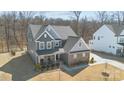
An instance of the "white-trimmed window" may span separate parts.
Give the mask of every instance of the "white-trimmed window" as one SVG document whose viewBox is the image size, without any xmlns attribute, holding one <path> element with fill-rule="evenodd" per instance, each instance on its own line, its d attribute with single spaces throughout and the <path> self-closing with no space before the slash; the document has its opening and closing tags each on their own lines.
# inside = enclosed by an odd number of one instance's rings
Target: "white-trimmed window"
<svg viewBox="0 0 124 93">
<path fill-rule="evenodd" d="M 94 39 L 95 41 L 95 37 L 94 35 Z"/>
<path fill-rule="evenodd" d="M 44 50 L 45 48 L 45 43 L 44 42 L 40 42 L 39 44 L 39 48 L 40 50 Z"/>
<path fill-rule="evenodd" d="M 82 53 L 82 57 L 85 57 L 87 55 L 84 53 Z"/>
<path fill-rule="evenodd" d="M 98 36 L 98 40 L 100 40 L 100 36 Z"/>
<path fill-rule="evenodd" d="M 109 45 L 109 48 L 111 48 L 111 45 Z"/>
<path fill-rule="evenodd" d="M 47 49 L 51 49 L 52 47 L 52 43 L 53 42 L 49 41 L 47 43 Z"/>
<path fill-rule="evenodd" d="M 44 37 L 45 38 L 47 38 L 47 34 L 45 32 Z"/>
<path fill-rule="evenodd" d="M 77 54 L 73 54 L 73 58 L 76 59 L 77 58 Z"/>
<path fill-rule="evenodd" d="M 56 47 L 60 46 L 59 45 L 59 41 L 56 41 L 55 44 Z"/>
</svg>

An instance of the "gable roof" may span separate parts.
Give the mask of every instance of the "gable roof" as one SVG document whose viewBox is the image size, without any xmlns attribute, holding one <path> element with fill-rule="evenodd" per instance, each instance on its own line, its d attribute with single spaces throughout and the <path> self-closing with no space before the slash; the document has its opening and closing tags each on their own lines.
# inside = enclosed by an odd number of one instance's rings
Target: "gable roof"
<svg viewBox="0 0 124 93">
<path fill-rule="evenodd" d="M 64 46 L 64 50 L 67 52 L 69 52 L 80 39 L 82 39 L 83 40 L 82 44 L 83 42 L 83 49 L 81 50 L 89 50 L 89 49 L 84 40 L 83 39 L 84 38 L 78 37 L 74 37 L 70 36 L 70 38 L 69 36 Z"/>
<path fill-rule="evenodd" d="M 124 30 L 124 25 L 112 24 L 110 25 L 106 24 L 107 27 L 114 33 L 116 34 L 114 35 L 121 35 L 119 34 L 123 31 L 121 30 Z"/>
<path fill-rule="evenodd" d="M 34 25 L 30 24 L 29 27 L 31 31 L 34 38 L 35 38 L 36 35 L 39 31 L 41 27 L 41 25 Z"/>
<path fill-rule="evenodd" d="M 52 26 L 54 30 L 57 34 L 55 34 L 56 33 L 52 33 L 54 32 L 50 30 L 48 31 L 47 32 L 52 35 L 55 39 L 61 39 L 65 40 L 69 37 L 67 36 L 77 36 L 73 30 L 68 26 Z M 36 39 L 41 33 L 45 31 L 45 29 L 49 26 L 47 25 L 34 25 L 30 24 L 29 26 L 33 35 L 34 38 Z M 57 35 L 58 34 L 60 37 L 57 36 Z"/>
<path fill-rule="evenodd" d="M 48 25 L 42 25 L 38 32 L 36 33 L 35 38 L 36 39 L 44 32 L 47 26 Z"/>
<path fill-rule="evenodd" d="M 55 29 L 52 29 L 54 28 L 50 25 L 47 27 L 50 28 L 48 27 L 52 28 L 46 31 L 49 32 L 54 38 L 55 39 L 61 39 L 61 38 L 58 33 L 56 33 Z"/>
<path fill-rule="evenodd" d="M 60 35 L 61 39 L 65 40 L 70 36 L 77 36 L 75 32 L 69 27 L 71 26 L 51 26 L 55 29 L 56 33 L 58 33 Z"/>
</svg>

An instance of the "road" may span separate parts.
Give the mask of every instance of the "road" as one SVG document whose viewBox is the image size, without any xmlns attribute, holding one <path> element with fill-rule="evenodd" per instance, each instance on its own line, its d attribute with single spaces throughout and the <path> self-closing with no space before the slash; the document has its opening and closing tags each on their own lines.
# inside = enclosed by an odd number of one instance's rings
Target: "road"
<svg viewBox="0 0 124 93">
<path fill-rule="evenodd" d="M 124 60 L 123 62 L 124 58 L 117 57 L 110 55 L 105 54 L 107 55 L 103 54 L 105 53 L 101 54 L 103 53 L 98 53 L 94 52 L 96 53 L 91 53 L 91 56 L 95 58 L 93 59 L 97 62 L 94 64 L 98 64 L 107 63 L 123 70 L 124 70 L 124 62 L 123 64 Z M 120 60 L 121 58 L 121 62 Z M 118 59 L 119 59 L 119 60 L 118 61 Z"/>
</svg>

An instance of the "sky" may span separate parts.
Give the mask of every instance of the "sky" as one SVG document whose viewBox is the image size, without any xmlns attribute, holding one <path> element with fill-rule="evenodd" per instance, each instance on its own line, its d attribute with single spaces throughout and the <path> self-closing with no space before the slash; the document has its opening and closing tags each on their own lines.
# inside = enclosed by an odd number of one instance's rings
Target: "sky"
<svg viewBox="0 0 124 93">
<path fill-rule="evenodd" d="M 73 12 L 71 15 L 71 12 L 63 11 L 49 11 L 45 12 L 42 14 L 49 18 L 58 18 L 67 19 L 71 19 L 73 14 Z M 96 12 L 94 11 L 95 12 L 91 11 L 83 11 L 81 14 L 81 18 L 87 16 L 87 17 L 89 20 L 96 19 Z"/>
</svg>

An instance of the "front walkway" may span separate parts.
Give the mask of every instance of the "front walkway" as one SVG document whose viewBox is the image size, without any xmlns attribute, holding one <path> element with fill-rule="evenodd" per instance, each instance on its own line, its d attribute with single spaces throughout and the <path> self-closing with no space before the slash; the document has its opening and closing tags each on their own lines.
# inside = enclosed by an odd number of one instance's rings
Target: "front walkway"
<svg viewBox="0 0 124 93">
<path fill-rule="evenodd" d="M 121 69 L 124 70 L 124 63 L 121 62 L 123 61 L 120 61 L 116 60 L 112 58 L 111 59 L 109 55 L 105 56 L 104 57 L 105 54 L 102 55 L 101 53 L 100 56 L 98 52 L 98 54 L 96 53 L 91 53 L 91 57 L 94 57 L 94 60 L 97 62 L 92 65 L 94 65 L 98 64 L 107 63 Z M 113 55 L 113 57 L 114 57 L 114 56 Z M 108 57 L 109 57 L 109 58 L 108 59 Z"/>
</svg>

